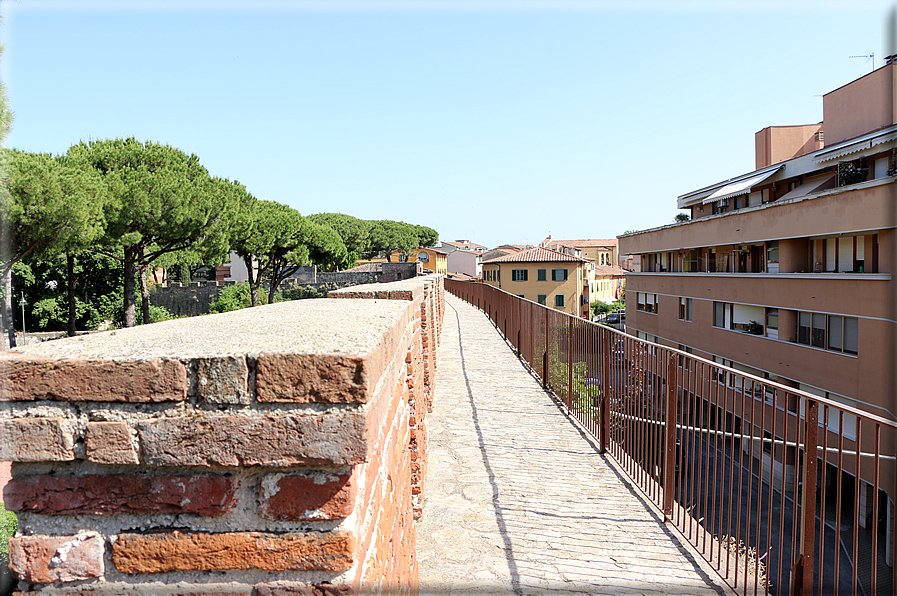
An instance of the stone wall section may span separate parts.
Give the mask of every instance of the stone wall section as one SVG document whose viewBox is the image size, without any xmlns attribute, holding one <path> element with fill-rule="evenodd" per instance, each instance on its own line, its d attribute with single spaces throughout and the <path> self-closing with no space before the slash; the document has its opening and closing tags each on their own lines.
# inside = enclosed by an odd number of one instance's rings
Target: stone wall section
<svg viewBox="0 0 897 596">
<path fill-rule="evenodd" d="M 12 460 L 12 478 L 4 492 L 5 505 L 19 516 L 19 532 L 10 544 L 10 564 L 23 594 L 241 594 L 245 595 L 411 593 L 417 584 L 414 514 L 419 508 L 426 448 L 427 359 L 435 357 L 433 316 L 442 298 L 441 278 L 430 277 L 374 286 L 389 300 L 328 299 L 299 301 L 68 339 L 18 349 L 0 357 L 0 460 Z"/>
<path fill-rule="evenodd" d="M 415 518 L 419 519 L 423 514 L 423 501 L 427 471 L 427 447 L 428 443 L 427 414 L 432 411 L 437 350 L 444 306 L 444 285 L 442 276 L 430 275 L 403 282 L 388 284 L 372 284 L 328 292 L 328 297 L 363 299 L 411 300 L 415 312 L 412 342 L 405 359 L 406 369 L 405 374 L 409 397 L 410 462 L 413 510 Z"/>
</svg>

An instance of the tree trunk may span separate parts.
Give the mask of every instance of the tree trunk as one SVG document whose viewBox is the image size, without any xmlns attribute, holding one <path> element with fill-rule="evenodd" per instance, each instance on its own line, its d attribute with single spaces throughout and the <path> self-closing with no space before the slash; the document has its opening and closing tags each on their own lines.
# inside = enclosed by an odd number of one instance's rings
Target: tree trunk
<svg viewBox="0 0 897 596">
<path fill-rule="evenodd" d="M 126 247 L 124 250 L 124 296 L 123 300 L 124 318 L 124 326 L 127 328 L 136 326 L 136 306 L 135 287 L 136 263 L 138 251 L 137 247 Z"/>
<path fill-rule="evenodd" d="M 151 322 L 149 310 L 149 300 L 147 280 L 147 271 L 148 265 L 143 262 L 143 256 L 141 253 L 140 274 L 141 304 L 143 324 L 150 324 Z"/>
<path fill-rule="evenodd" d="M 70 338 L 76 335 L 76 315 L 75 292 L 75 275 L 74 271 L 75 265 L 75 258 L 73 253 L 67 253 L 66 257 L 67 261 L 67 279 L 68 321 L 67 334 Z"/>
<path fill-rule="evenodd" d="M 270 287 L 268 293 L 268 304 L 274 304 L 274 297 L 276 290 L 279 285 L 280 281 L 272 278 Z"/>
<path fill-rule="evenodd" d="M 247 270 L 247 275 L 250 288 L 251 302 L 251 306 L 254 307 L 258 305 L 258 293 L 260 280 L 260 276 L 256 276 L 253 268 L 252 255 L 243 257 Z"/>
<path fill-rule="evenodd" d="M 11 281 L 12 275 L 10 266 L 7 270 L 4 276 L 4 286 L 5 292 L 3 309 L 4 319 L 4 323 L 7 328 L 9 343 L 10 348 L 16 347 L 16 341 L 12 305 L 12 283 Z"/>
</svg>

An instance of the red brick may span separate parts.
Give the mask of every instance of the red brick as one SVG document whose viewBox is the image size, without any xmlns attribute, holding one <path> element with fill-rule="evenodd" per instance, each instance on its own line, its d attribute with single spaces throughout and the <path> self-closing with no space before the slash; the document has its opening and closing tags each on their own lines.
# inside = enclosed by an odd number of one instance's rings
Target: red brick
<svg viewBox="0 0 897 596">
<path fill-rule="evenodd" d="M 7 486 L 4 492 L 5 507 L 16 512 L 28 512 L 54 515 L 144 513 L 192 513 L 204 516 L 218 516 L 230 510 L 236 505 L 237 482 L 233 477 L 179 475 L 151 476 L 132 474 L 111 474 L 107 475 L 32 476 L 16 477 Z"/>
<path fill-rule="evenodd" d="M 105 542 L 99 535 L 86 533 L 73 536 L 23 536 L 11 538 L 9 545 L 9 567 L 18 578 L 27 582 L 40 583 L 66 582 L 100 577 L 104 576 L 104 562 Z"/>
<path fill-rule="evenodd" d="M 0 379 L 3 379 L 0 394 L 0 400 L 15 401 L 43 400 L 139 403 L 144 402 L 181 401 L 187 398 L 187 374 L 185 366 L 176 359 L 157 359 L 142 361 L 123 361 L 79 359 L 75 358 L 62 360 L 37 356 L 24 359 L 9 357 L 0 358 Z"/>
<path fill-rule="evenodd" d="M 256 381 L 257 399 L 261 402 L 278 402 L 301 403 L 319 402 L 332 403 L 364 403 L 370 398 L 369 385 L 369 363 L 363 358 L 356 356 L 324 355 L 303 355 L 263 354 L 258 358 Z"/>
<path fill-rule="evenodd" d="M 278 582 L 280 583 L 260 584 L 256 586 L 256 596 L 351 596 L 357 593 L 351 586 L 343 584 L 337 585 L 326 583 L 312 585 L 300 584 L 293 582 Z"/>
<path fill-rule="evenodd" d="M 74 461 L 74 442 L 72 434 L 63 418 L 20 418 L 0 420 L 0 461 L 25 462 L 60 461 Z"/>
<path fill-rule="evenodd" d="M 140 463 L 136 448 L 132 439 L 130 427 L 127 423 L 118 421 L 112 422 L 88 422 L 85 434 L 85 444 L 87 459 L 95 463 L 108 464 L 135 464 Z"/>
<path fill-rule="evenodd" d="M 351 474 L 310 473 L 306 474 L 274 475 L 264 479 L 260 487 L 260 514 L 264 517 L 272 519 L 300 521 L 309 520 L 328 520 L 345 518 L 351 513 L 354 506 L 356 493 L 356 482 Z"/>
<path fill-rule="evenodd" d="M 145 464 L 160 466 L 244 466 L 251 465 L 274 466 L 290 466 L 300 464 L 323 464 L 346 465 L 364 462 L 367 453 L 365 414 L 360 409 L 330 414 L 267 416 L 218 416 L 156 419 L 139 423 L 138 428 Z"/>
<path fill-rule="evenodd" d="M 221 533 L 217 534 L 173 532 L 169 534 L 121 534 L 112 546 L 112 559 L 117 569 L 126 573 L 155 573 L 169 571 L 203 571 L 245 569 L 258 569 L 271 571 L 302 570 L 344 571 L 353 565 L 354 538 L 348 533 L 322 533 L 318 532 L 277 534 L 253 532 Z"/>
</svg>

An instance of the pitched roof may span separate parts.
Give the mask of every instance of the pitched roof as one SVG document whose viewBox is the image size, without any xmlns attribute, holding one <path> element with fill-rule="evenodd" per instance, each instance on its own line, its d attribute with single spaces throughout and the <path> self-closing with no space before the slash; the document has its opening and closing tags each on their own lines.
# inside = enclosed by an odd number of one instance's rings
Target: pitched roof
<svg viewBox="0 0 897 596">
<path fill-rule="evenodd" d="M 508 262 L 570 262 L 583 263 L 587 262 L 583 259 L 542 247 L 537 247 L 532 249 L 516 252 L 503 256 L 484 261 L 483 264 L 488 264 Z"/>
<path fill-rule="evenodd" d="M 608 246 L 618 246 L 618 239 L 579 239 L 577 240 L 554 240 L 548 245 L 552 247 L 560 245 L 568 246 L 576 248 L 601 247 Z"/>
<path fill-rule="evenodd" d="M 627 271 L 618 266 L 602 265 L 595 265 L 594 269 L 595 275 L 600 276 L 623 276 L 627 274 Z"/>
<path fill-rule="evenodd" d="M 460 249 L 471 250 L 485 250 L 487 247 L 475 243 L 469 242 L 443 241 L 442 240 L 441 245 L 446 245 Z"/>
</svg>

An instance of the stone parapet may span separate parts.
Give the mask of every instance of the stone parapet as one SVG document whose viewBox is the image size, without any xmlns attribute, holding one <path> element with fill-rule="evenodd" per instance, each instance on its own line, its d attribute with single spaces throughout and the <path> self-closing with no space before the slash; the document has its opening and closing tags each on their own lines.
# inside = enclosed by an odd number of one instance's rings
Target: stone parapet
<svg viewBox="0 0 897 596">
<path fill-rule="evenodd" d="M 334 298 L 298 301 L 61 340 L 21 348 L 0 356 L 0 459 L 12 461 L 12 478 L 4 492 L 4 502 L 19 516 L 19 532 L 10 544 L 10 564 L 23 593 L 98 594 L 309 594 L 410 593 L 416 584 L 414 512 L 419 512 L 425 467 L 426 410 L 429 404 L 438 328 L 433 319 L 443 301 L 441 277 L 425 277 L 353 292 L 397 292 L 388 300 Z"/>
</svg>

